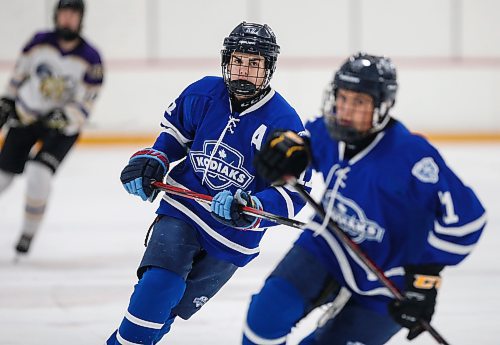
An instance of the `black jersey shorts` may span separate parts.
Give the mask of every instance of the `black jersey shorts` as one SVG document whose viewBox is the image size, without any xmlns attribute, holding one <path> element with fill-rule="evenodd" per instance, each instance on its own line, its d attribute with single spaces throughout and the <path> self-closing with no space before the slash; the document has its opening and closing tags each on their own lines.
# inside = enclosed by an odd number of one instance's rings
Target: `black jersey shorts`
<svg viewBox="0 0 500 345">
<path fill-rule="evenodd" d="M 24 170 L 25 165 L 28 160 L 34 160 L 46 165 L 55 173 L 58 167 L 77 140 L 79 134 L 67 136 L 54 130 L 48 129 L 38 124 L 20 127 L 11 127 L 8 132 L 2 148 L 0 152 L 0 169 L 4 171 L 16 174 L 21 174 Z"/>
</svg>

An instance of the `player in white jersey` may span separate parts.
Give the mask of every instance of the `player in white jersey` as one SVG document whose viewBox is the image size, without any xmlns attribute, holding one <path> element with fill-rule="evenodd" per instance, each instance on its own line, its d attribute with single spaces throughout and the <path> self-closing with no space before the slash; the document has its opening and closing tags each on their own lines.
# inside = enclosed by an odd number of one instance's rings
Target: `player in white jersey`
<svg viewBox="0 0 500 345">
<path fill-rule="evenodd" d="M 107 345 L 128 344 L 156 344 L 166 334 L 177 317 L 187 320 L 215 295 L 231 277 L 238 267 L 243 267 L 260 253 L 259 243 L 267 228 L 277 224 L 241 213 L 240 206 L 246 205 L 292 218 L 304 205 L 299 196 L 291 190 L 273 186 L 256 174 L 252 161 L 270 133 L 279 128 L 304 133 L 303 125 L 297 113 L 270 84 L 280 48 L 269 25 L 242 22 L 224 39 L 221 62 L 223 77 L 210 76 L 191 83 L 166 110 L 161 121 L 161 132 L 152 148 L 143 149 L 133 155 L 120 176 L 126 191 L 147 200 L 153 200 L 158 193 L 151 185 L 151 180 L 162 181 L 168 170 L 167 183 L 214 197 L 211 207 L 193 200 L 173 195 L 163 195 L 146 249 L 137 273 L 139 278 L 120 326 L 107 341 Z M 169 162 L 180 162 L 169 171 Z"/>
<path fill-rule="evenodd" d="M 100 55 L 80 34 L 84 12 L 84 0 L 59 0 L 54 11 L 55 31 L 36 33 L 24 48 L 17 62 L 6 92 L 0 100 L 0 127 L 6 124 L 8 131 L 0 153 L 0 194 L 10 185 L 15 175 L 26 172 L 27 184 L 25 212 L 21 235 L 16 246 L 16 251 L 21 254 L 27 253 L 33 238 L 40 226 L 48 200 L 53 176 L 61 162 L 75 143 L 81 130 L 91 111 L 103 81 L 103 70 Z"/>
<path fill-rule="evenodd" d="M 308 164 L 286 153 L 302 148 L 308 148 L 312 167 L 322 175 L 327 188 L 321 201 L 327 215 L 391 281 L 402 292 L 403 300 L 396 300 L 390 290 L 377 279 L 364 261 L 360 260 L 353 250 L 335 236 L 319 216 L 313 218 L 290 250 L 267 279 L 261 291 L 252 297 L 244 330 L 243 344 L 285 344 L 292 327 L 317 306 L 332 301 L 329 312 L 317 329 L 301 341 L 300 345 L 341 345 L 352 344 L 375 345 L 384 344 L 403 327 L 409 329 L 408 339 L 413 339 L 425 330 L 419 320 L 430 321 L 434 313 L 441 280 L 440 273 L 444 267 L 458 264 L 473 250 L 486 223 L 485 210 L 472 190 L 461 182 L 432 145 L 422 137 L 411 133 L 403 124 L 388 114 L 395 102 L 397 88 L 396 69 L 389 58 L 359 53 L 348 58 L 337 72 L 326 94 L 322 116 L 306 124 L 310 139 L 305 141 L 289 132 L 286 141 L 282 131 L 273 135 L 274 140 L 265 144 L 256 159 L 257 171 L 271 181 L 284 181 L 287 176 L 299 174 Z"/>
</svg>

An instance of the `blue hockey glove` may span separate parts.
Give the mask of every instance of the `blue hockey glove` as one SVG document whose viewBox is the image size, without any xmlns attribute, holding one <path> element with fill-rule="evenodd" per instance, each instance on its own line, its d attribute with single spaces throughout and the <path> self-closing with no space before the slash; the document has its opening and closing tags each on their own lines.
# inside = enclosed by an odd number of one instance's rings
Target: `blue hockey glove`
<svg viewBox="0 0 500 345">
<path fill-rule="evenodd" d="M 410 329 L 406 339 L 412 340 L 422 333 L 424 329 L 421 325 L 419 320 L 430 321 L 434 313 L 438 288 L 440 287 L 441 280 L 439 273 L 443 267 L 439 265 L 426 265 L 422 266 L 413 266 L 405 267 L 406 273 L 405 279 L 406 283 L 403 301 L 393 300 L 388 306 L 390 314 L 397 323 L 404 327 Z"/>
<path fill-rule="evenodd" d="M 127 166 L 122 171 L 120 177 L 121 181 L 128 193 L 139 196 L 143 201 L 148 200 L 152 202 L 156 197 L 159 191 L 150 185 L 152 180 L 158 181 L 162 181 L 169 169 L 169 162 L 165 153 L 151 148 L 147 148 L 134 153 L 131 157 Z"/>
<path fill-rule="evenodd" d="M 233 196 L 231 192 L 227 190 L 220 192 L 214 196 L 211 206 L 212 216 L 220 222 L 228 226 L 240 229 L 249 229 L 258 227 L 260 223 L 260 218 L 254 217 L 250 215 L 244 214 L 241 211 L 241 206 L 246 206 L 262 210 L 263 208 L 260 200 L 256 197 L 248 194 L 240 189 L 238 189 Z"/>
</svg>

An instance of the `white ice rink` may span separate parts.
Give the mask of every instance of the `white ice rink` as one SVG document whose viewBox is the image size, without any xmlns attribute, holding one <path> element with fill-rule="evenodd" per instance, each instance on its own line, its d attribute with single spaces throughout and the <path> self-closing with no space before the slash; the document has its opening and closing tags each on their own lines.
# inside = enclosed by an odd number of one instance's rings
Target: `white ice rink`
<svg viewBox="0 0 500 345">
<path fill-rule="evenodd" d="M 78 147 L 61 167 L 56 180 L 46 219 L 29 256 L 16 265 L 12 264 L 13 245 L 19 234 L 23 206 L 25 179 L 20 177 L 0 199 L 0 345 L 101 345 L 122 319 L 135 280 L 135 270 L 144 249 L 143 242 L 147 227 L 153 218 L 156 205 L 147 204 L 125 193 L 119 181 L 119 173 L 130 155 L 137 147 L 112 149 L 106 148 Z M 438 146 L 449 164 L 465 182 L 473 187 L 489 212 L 489 223 L 480 242 L 469 258 L 458 267 L 446 269 L 433 324 L 451 344 L 500 344 L 500 144 L 443 144 Z M 172 332 L 165 337 L 162 344 L 194 345 L 222 345 L 239 343 L 242 325 L 250 295 L 259 289 L 266 276 L 297 235 L 299 231 L 284 228 L 269 231 L 263 241 L 261 255 L 246 267 L 238 271 L 220 293 L 189 321 L 176 320 Z M 320 312 L 315 312 L 295 329 L 289 343 L 295 345 L 311 328 Z M 431 337 L 425 333 L 411 344 L 435 344 Z M 389 344 L 405 344 L 404 335 L 401 331 Z"/>
</svg>

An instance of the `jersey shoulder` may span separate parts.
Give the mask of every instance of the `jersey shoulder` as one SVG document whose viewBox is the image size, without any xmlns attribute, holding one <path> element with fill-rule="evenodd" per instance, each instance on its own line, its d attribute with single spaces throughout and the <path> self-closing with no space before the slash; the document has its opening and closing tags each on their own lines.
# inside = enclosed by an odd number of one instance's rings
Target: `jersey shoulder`
<svg viewBox="0 0 500 345">
<path fill-rule="evenodd" d="M 454 178 L 454 174 L 448 167 L 438 151 L 427 139 L 420 135 L 412 133 L 402 124 L 397 121 L 391 127 L 386 130 L 385 135 L 379 144 L 379 148 L 374 157 L 375 162 L 380 166 L 378 178 L 380 182 L 379 186 L 385 186 L 388 190 L 399 191 L 406 191 L 409 196 L 415 193 L 433 195 L 437 189 L 444 183 Z"/>
<path fill-rule="evenodd" d="M 331 137 L 326 126 L 325 121 L 323 116 L 316 116 L 306 122 L 305 127 L 307 133 L 312 147 L 314 148 L 322 146 L 327 142 L 327 146 L 336 147 L 338 146 L 338 141 L 337 141 Z"/>
<path fill-rule="evenodd" d="M 387 150 L 392 151 L 392 155 L 401 158 L 403 162 L 407 161 L 411 162 L 416 159 L 420 159 L 426 157 L 431 157 L 442 162 L 442 157 L 436 148 L 423 136 L 419 134 L 410 132 L 401 122 L 395 121 L 394 125 L 389 128 L 386 132 L 386 138 L 384 146 Z"/>
<path fill-rule="evenodd" d="M 23 53 L 27 53 L 29 52 L 35 47 L 39 45 L 45 44 L 49 44 L 55 46 L 56 46 L 56 37 L 55 32 L 51 31 L 39 31 L 34 34 L 30 39 L 23 49 Z"/>
<path fill-rule="evenodd" d="M 304 132 L 304 127 L 299 115 L 297 112 L 279 92 L 273 90 L 274 94 L 268 102 L 262 106 L 261 110 L 267 118 L 271 119 L 270 123 L 274 128 L 279 129 L 288 129 L 292 130 L 296 132 Z"/>
<path fill-rule="evenodd" d="M 306 130 L 308 130 L 312 135 L 312 133 L 316 134 L 323 134 L 327 133 L 326 125 L 325 124 L 324 117 L 322 116 L 317 116 L 307 121 L 305 125 Z"/>
<path fill-rule="evenodd" d="M 102 64 L 102 62 L 101 55 L 96 47 L 87 40 L 83 38 L 81 38 L 82 41 L 78 49 L 81 56 L 83 58 L 91 65 Z"/>
<path fill-rule="evenodd" d="M 185 89 L 180 96 L 186 96 L 190 95 L 197 96 L 206 96 L 212 98 L 219 98 L 225 95 L 229 101 L 229 96 L 226 87 L 222 78 L 214 76 L 206 76 L 192 83 L 188 86 Z"/>
</svg>

